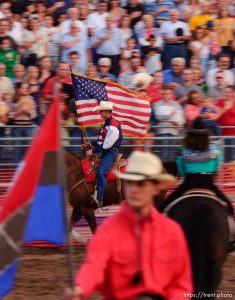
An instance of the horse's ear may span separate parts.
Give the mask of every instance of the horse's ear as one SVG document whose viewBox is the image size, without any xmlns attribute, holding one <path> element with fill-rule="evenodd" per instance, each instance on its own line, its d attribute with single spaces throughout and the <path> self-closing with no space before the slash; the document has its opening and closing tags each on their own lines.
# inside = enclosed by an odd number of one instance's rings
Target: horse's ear
<svg viewBox="0 0 235 300">
<path fill-rule="evenodd" d="M 179 175 L 178 172 L 177 166 L 175 161 L 165 161 L 164 163 L 163 161 L 163 166 L 166 172 L 172 175 L 177 176 Z"/>
</svg>

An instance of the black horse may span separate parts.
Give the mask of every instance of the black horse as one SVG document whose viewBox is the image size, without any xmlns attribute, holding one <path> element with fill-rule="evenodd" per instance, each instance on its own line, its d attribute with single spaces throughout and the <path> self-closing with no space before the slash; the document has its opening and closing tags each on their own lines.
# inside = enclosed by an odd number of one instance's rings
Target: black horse
<svg viewBox="0 0 235 300">
<path fill-rule="evenodd" d="M 182 196 L 180 202 L 178 198 L 171 207 L 161 208 L 160 204 L 160 211 L 164 213 L 181 225 L 187 239 L 190 251 L 191 257 L 195 295 L 194 299 L 215 299 L 214 295 L 213 295 L 218 287 L 220 280 L 222 267 L 229 249 L 229 236 L 228 213 L 227 209 L 223 202 L 210 193 L 212 192 L 202 189 L 188 191 L 186 195 Z M 175 176 L 178 175 L 176 164 L 175 162 L 169 162 L 164 165 L 167 171 Z"/>
</svg>

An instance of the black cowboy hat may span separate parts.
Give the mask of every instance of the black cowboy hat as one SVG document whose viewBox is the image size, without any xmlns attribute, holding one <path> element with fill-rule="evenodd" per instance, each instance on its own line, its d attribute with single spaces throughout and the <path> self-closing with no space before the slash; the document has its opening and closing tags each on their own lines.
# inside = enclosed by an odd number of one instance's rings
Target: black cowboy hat
<svg viewBox="0 0 235 300">
<path fill-rule="evenodd" d="M 208 134 L 210 133 L 210 129 L 207 126 L 204 120 L 203 119 L 198 117 L 199 118 L 196 118 L 193 122 L 192 126 L 188 128 L 187 132 L 188 131 L 190 133 L 201 134 L 199 135 L 204 134 Z"/>
</svg>

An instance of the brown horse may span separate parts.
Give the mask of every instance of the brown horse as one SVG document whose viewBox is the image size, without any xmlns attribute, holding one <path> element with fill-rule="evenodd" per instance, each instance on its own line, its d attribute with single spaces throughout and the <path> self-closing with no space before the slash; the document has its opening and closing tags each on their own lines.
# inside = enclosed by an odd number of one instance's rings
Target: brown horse
<svg viewBox="0 0 235 300">
<path fill-rule="evenodd" d="M 90 227 L 93 233 L 97 227 L 96 220 L 94 210 L 94 205 L 91 201 L 91 196 L 94 191 L 94 183 L 86 183 L 84 179 L 85 175 L 82 169 L 82 159 L 78 156 L 72 153 L 65 149 L 65 155 L 67 170 L 68 181 L 68 185 L 69 201 L 73 208 L 72 212 L 71 221 L 71 226 L 78 221 L 84 216 Z M 103 201 L 103 205 L 106 206 L 113 204 L 117 204 L 119 200 L 118 199 L 118 193 L 116 184 L 115 180 L 107 183 Z"/>
<path fill-rule="evenodd" d="M 94 214 L 95 209 L 93 204 L 91 201 L 91 196 L 94 191 L 94 183 L 86 183 L 84 179 L 85 175 L 82 169 L 82 159 L 78 156 L 67 150 L 65 150 L 65 157 L 67 169 L 68 183 L 69 202 L 73 208 L 71 218 L 71 227 L 84 216 L 87 222 L 93 233 L 94 233 L 97 226 L 96 222 L 95 213 Z M 113 204 L 118 204 L 119 200 L 117 186 L 116 181 L 111 181 L 107 183 L 103 201 L 103 206 L 107 206 Z M 164 198 L 166 192 L 162 192 L 162 194 L 157 197 L 156 201 L 161 202 Z M 121 182 L 122 188 L 121 190 L 122 194 L 122 199 L 124 199 L 123 190 L 123 182 Z"/>
</svg>

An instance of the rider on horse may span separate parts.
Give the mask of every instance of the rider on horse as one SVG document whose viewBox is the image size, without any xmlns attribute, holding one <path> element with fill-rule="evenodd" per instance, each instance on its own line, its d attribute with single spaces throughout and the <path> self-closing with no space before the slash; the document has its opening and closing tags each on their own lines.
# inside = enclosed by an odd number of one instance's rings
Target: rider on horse
<svg viewBox="0 0 235 300">
<path fill-rule="evenodd" d="M 98 168 L 97 179 L 97 190 L 94 194 L 94 200 L 99 208 L 103 206 L 103 198 L 107 180 L 106 181 L 106 177 L 116 159 L 118 154 L 118 150 L 121 145 L 123 138 L 121 126 L 119 122 L 112 116 L 113 104 L 112 102 L 105 101 L 101 101 L 99 106 L 95 107 L 93 111 L 99 110 L 100 114 L 104 121 L 99 137 L 95 144 L 93 148 L 87 151 L 87 156 L 91 156 L 93 154 L 97 153 L 101 153 L 101 160 L 100 164 Z"/>
</svg>

